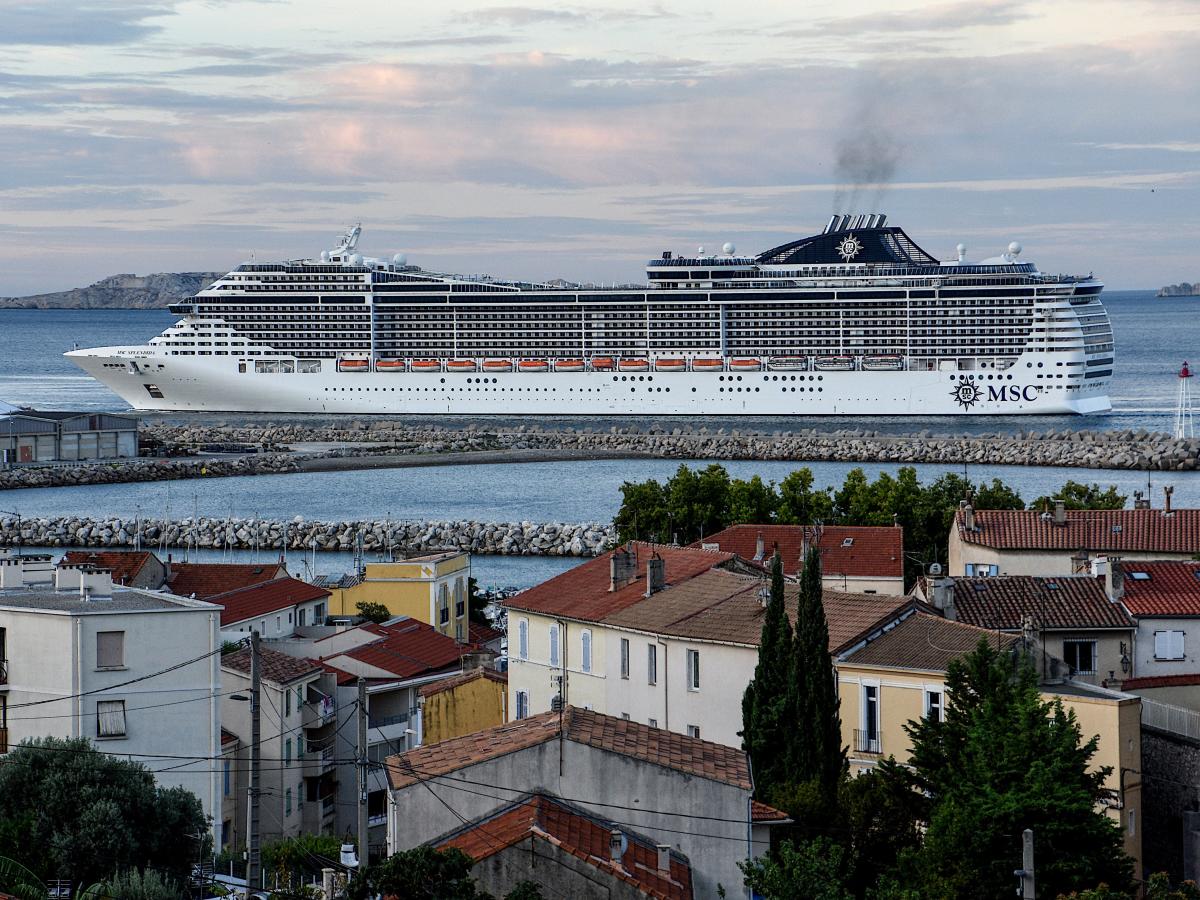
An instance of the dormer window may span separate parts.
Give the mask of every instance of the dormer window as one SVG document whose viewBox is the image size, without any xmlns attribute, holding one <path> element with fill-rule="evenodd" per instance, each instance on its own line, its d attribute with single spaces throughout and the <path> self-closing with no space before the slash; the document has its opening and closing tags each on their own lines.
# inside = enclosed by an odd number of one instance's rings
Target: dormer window
<svg viewBox="0 0 1200 900">
<path fill-rule="evenodd" d="M 1137 581 L 1151 581 L 1151 574 L 1143 571 L 1134 571 L 1128 573 L 1130 578 Z M 1200 572 L 1197 572 L 1197 577 L 1200 577 Z"/>
<path fill-rule="evenodd" d="M 849 548 L 853 546 L 854 541 L 854 537 L 847 537 L 843 539 L 841 544 L 842 548 Z"/>
</svg>

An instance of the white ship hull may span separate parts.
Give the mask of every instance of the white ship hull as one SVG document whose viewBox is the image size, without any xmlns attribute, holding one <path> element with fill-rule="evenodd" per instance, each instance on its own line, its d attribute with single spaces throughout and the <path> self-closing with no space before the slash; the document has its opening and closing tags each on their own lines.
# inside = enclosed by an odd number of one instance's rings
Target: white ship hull
<svg viewBox="0 0 1200 900">
<path fill-rule="evenodd" d="M 187 412 L 231 412 L 468 415 L 624 415 L 891 416 L 1095 414 L 1112 410 L 1107 391 L 1110 378 L 1071 382 L 1061 376 L 1063 355 L 1025 353 L 1006 371 L 958 371 L 656 372 L 634 373 L 600 372 L 337 372 L 334 360 L 324 360 L 320 372 L 287 374 L 240 371 L 236 357 L 177 357 L 143 345 L 72 350 L 67 356 L 137 410 Z"/>
</svg>

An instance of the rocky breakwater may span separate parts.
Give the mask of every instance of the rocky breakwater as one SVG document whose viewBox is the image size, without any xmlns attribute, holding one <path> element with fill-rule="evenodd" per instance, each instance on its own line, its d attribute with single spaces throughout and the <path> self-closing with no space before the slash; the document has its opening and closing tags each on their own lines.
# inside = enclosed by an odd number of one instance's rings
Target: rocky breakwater
<svg viewBox="0 0 1200 900">
<path fill-rule="evenodd" d="M 0 490 L 185 479 L 267 474 L 278 474 L 300 471 L 296 457 L 288 454 L 262 454 L 231 459 L 190 458 L 185 460 L 153 459 L 133 459 L 91 464 L 24 467 L 0 470 Z"/>
<path fill-rule="evenodd" d="M 475 554 L 595 557 L 617 541 L 613 526 L 599 523 L 485 523 L 470 521 L 430 521 L 412 522 L 380 521 L 330 522 L 296 520 L 289 522 L 201 517 L 178 520 L 68 517 L 19 519 L 9 516 L 0 518 L 0 546 L 28 546 L 118 548 L 141 546 L 145 548 L 196 548 L 264 550 L 301 550 L 350 550 L 360 542 L 366 552 L 384 552 L 388 550 L 424 551 L 459 549 Z"/>
<path fill-rule="evenodd" d="M 1200 439 L 1176 439 L 1170 434 L 1131 430 L 1111 431 L 1038 430 L 968 435 L 937 435 L 928 430 L 906 435 L 891 435 L 865 429 L 760 431 L 756 430 L 665 427 L 557 428 L 533 424 L 500 431 L 472 425 L 462 428 L 411 425 L 391 420 L 360 420 L 341 425 L 265 424 L 170 425 L 155 423 L 146 429 L 155 437 L 185 445 L 226 441 L 292 445 L 304 442 L 332 442 L 346 445 L 337 455 L 469 453 L 478 450 L 578 451 L 688 459 L 928 463 L 984 465 L 1027 465 L 1102 469 L 1185 471 L 1200 468 Z"/>
</svg>

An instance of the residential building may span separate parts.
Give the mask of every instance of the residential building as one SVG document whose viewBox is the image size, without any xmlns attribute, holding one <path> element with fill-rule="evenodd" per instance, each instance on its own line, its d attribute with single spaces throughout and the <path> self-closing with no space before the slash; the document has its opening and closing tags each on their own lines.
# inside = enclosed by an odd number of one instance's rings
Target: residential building
<svg viewBox="0 0 1200 900">
<path fill-rule="evenodd" d="M 219 663 L 219 606 L 112 584 L 110 572 L 83 565 L 52 565 L 50 555 L 0 555 L 0 753 L 29 737 L 89 738 L 100 751 L 144 763 L 162 786 L 181 786 L 200 798 L 205 814 L 217 820 L 221 813 L 220 779 L 212 762 L 220 756 Z"/>
<path fill-rule="evenodd" d="M 329 591 L 291 577 L 283 577 L 209 596 L 208 601 L 222 606 L 221 620 L 222 638 L 229 640 L 237 640 L 256 630 L 261 637 L 269 639 L 288 637 L 301 628 L 322 623 L 326 617 Z"/>
<path fill-rule="evenodd" d="M 1033 575 L 1038 576 L 1068 575 L 1088 572 L 1093 558 L 1115 556 L 1128 560 L 1190 560 L 1200 547 L 1200 509 L 1153 509 L 1146 507 L 1116 510 L 1069 510 L 1058 500 L 1051 511 L 1023 510 L 976 510 L 965 500 L 958 510 L 949 535 L 949 576 Z"/>
<path fill-rule="evenodd" d="M 339 721 L 334 678 L 316 662 L 288 655 L 263 644 L 260 648 L 260 834 L 264 841 L 290 837 L 302 833 L 334 832 L 337 823 L 338 760 L 334 737 L 338 728 L 347 724 L 345 716 Z M 221 655 L 221 724 L 245 746 L 249 746 L 251 737 L 251 713 L 248 702 L 251 680 L 251 651 L 247 646 Z M 235 814 L 233 831 L 238 845 L 245 841 L 241 814 Z"/>
<path fill-rule="evenodd" d="M 457 848 L 476 861 L 471 872 L 481 888 L 494 896 L 504 896 L 522 882 L 536 883 L 547 896 L 587 900 L 693 900 L 691 862 L 668 844 L 656 844 L 652 839 L 628 829 L 613 829 L 611 816 L 600 817 L 581 807 L 536 792 L 464 825 L 433 843 L 437 849 Z"/>
<path fill-rule="evenodd" d="M 189 596 L 203 600 L 220 594 L 289 576 L 282 562 L 244 564 L 176 562 L 168 555 L 166 582 L 162 586 L 171 593 L 180 596 Z"/>
<path fill-rule="evenodd" d="M 1069 676 L 1075 680 L 1095 684 L 1116 684 L 1133 674 L 1134 622 L 1120 604 L 1109 597 L 1102 574 L 1049 576 L 1002 576 L 939 578 L 917 585 L 917 595 L 928 593 L 927 599 L 949 619 L 981 628 L 1009 634 L 1035 633 L 1043 649 L 1043 674 L 1047 677 Z M 1060 660 L 1066 667 L 1061 673 L 1047 670 Z"/>
<path fill-rule="evenodd" d="M 70 565 L 88 565 L 94 568 L 110 570 L 113 584 L 155 590 L 162 587 L 166 579 L 166 565 L 151 551 L 68 550 L 60 561 Z"/>
<path fill-rule="evenodd" d="M 1112 592 L 1138 624 L 1134 645 L 1134 673 L 1137 678 L 1175 678 L 1175 687 L 1181 687 L 1179 676 L 1200 676 L 1200 562 L 1166 561 L 1147 562 L 1121 558 L 1108 561 L 1113 575 L 1110 580 Z M 1192 698 L 1181 705 L 1196 707 L 1197 700 Z"/>
<path fill-rule="evenodd" d="M 138 456 L 138 420 L 137 416 L 86 412 L 23 410 L 0 414 L 0 465 L 62 461 L 77 461 Z"/>
<path fill-rule="evenodd" d="M 568 705 L 560 712 L 543 713 L 472 734 L 417 748 L 386 760 L 390 791 L 387 832 L 389 853 L 450 839 L 467 823 L 509 813 L 512 805 L 535 791 L 621 830 L 629 846 L 638 841 L 666 846 L 690 862 L 694 896 L 715 898 L 722 887 L 729 896 L 747 896 L 738 861 L 762 855 L 769 847 L 769 829 L 780 821 L 778 812 L 751 804 L 753 785 L 748 759 L 741 750 Z M 703 828 L 688 825 L 702 820 Z"/>
<path fill-rule="evenodd" d="M 786 577 L 796 577 L 800 573 L 808 547 L 815 543 L 821 553 L 823 586 L 827 589 L 851 593 L 902 595 L 904 591 L 903 529 L 897 526 L 856 526 L 750 525 L 732 525 L 690 546 L 731 552 L 745 559 L 769 566 L 776 548 L 780 553 Z"/>
<path fill-rule="evenodd" d="M 634 542 L 574 568 L 507 601 L 509 629 L 509 715 L 518 719 L 551 709 L 561 691 L 563 702 L 740 748 L 741 700 L 756 666 L 769 581 L 763 569 L 728 552 Z M 893 595 L 845 594 L 827 590 L 822 596 L 833 650 L 913 601 Z M 797 584 L 784 588 L 789 615 L 795 620 Z"/>
<path fill-rule="evenodd" d="M 221 732 L 221 757 L 220 762 L 221 800 L 219 821 L 214 823 L 216 834 L 215 851 L 234 851 L 245 844 L 245 805 L 248 782 L 248 768 L 249 760 L 248 747 L 233 733 L 222 727 Z"/>
<path fill-rule="evenodd" d="M 459 675 L 435 681 L 420 687 L 418 700 L 423 743 L 434 743 L 451 738 L 473 733 L 504 723 L 508 720 L 508 678 L 506 672 L 500 672 L 488 665 L 480 665 Z"/>
<path fill-rule="evenodd" d="M 339 616 L 355 616 L 359 602 L 368 602 L 384 606 L 392 616 L 405 616 L 429 624 L 440 632 L 465 643 L 469 640 L 467 602 L 471 569 L 469 552 L 454 550 L 447 550 L 412 555 L 389 562 L 366 563 L 355 575 L 314 579 L 314 583 L 330 590 L 330 613 Z"/>
<path fill-rule="evenodd" d="M 1007 652 L 1021 652 L 1022 637 L 953 621 L 916 609 L 902 610 L 896 617 L 837 654 L 843 744 L 848 747 L 851 770 L 860 773 L 888 755 L 903 763 L 911 756 L 911 742 L 903 726 L 910 721 L 944 716 L 947 705 L 945 677 L 950 662 L 974 650 L 982 639 Z M 1044 699 L 1056 699 L 1076 715 L 1084 740 L 1098 735 L 1098 750 L 1091 762 L 1092 768 L 1111 767 L 1104 785 L 1111 794 L 1103 809 L 1123 830 L 1126 851 L 1136 862 L 1140 878 L 1141 844 L 1141 749 L 1140 700 L 1134 696 L 1065 678 L 1045 679 L 1041 688 Z"/>
</svg>

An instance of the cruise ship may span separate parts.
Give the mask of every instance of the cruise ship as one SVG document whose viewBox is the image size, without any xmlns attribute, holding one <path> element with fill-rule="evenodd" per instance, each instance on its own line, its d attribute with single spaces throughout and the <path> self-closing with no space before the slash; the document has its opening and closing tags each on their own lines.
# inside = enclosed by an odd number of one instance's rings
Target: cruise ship
<svg viewBox="0 0 1200 900">
<path fill-rule="evenodd" d="M 1114 358 L 1113 334 L 1095 277 L 1042 274 L 1014 241 L 1001 256 L 970 263 L 960 243 L 956 260 L 939 261 L 880 214 L 833 215 L 823 231 L 747 257 L 727 243 L 719 253 L 663 254 L 646 265 L 646 284 L 608 287 L 560 282 L 532 283 L 432 272 L 397 256 L 366 258 L 357 249 L 362 227 L 356 225 L 316 258 L 241 265 L 191 298 L 170 307 L 182 318 L 145 345 L 73 350 L 66 356 L 138 410 L 385 414 L 619 415 L 946 415 L 1083 414 L 1106 412 Z"/>
</svg>

